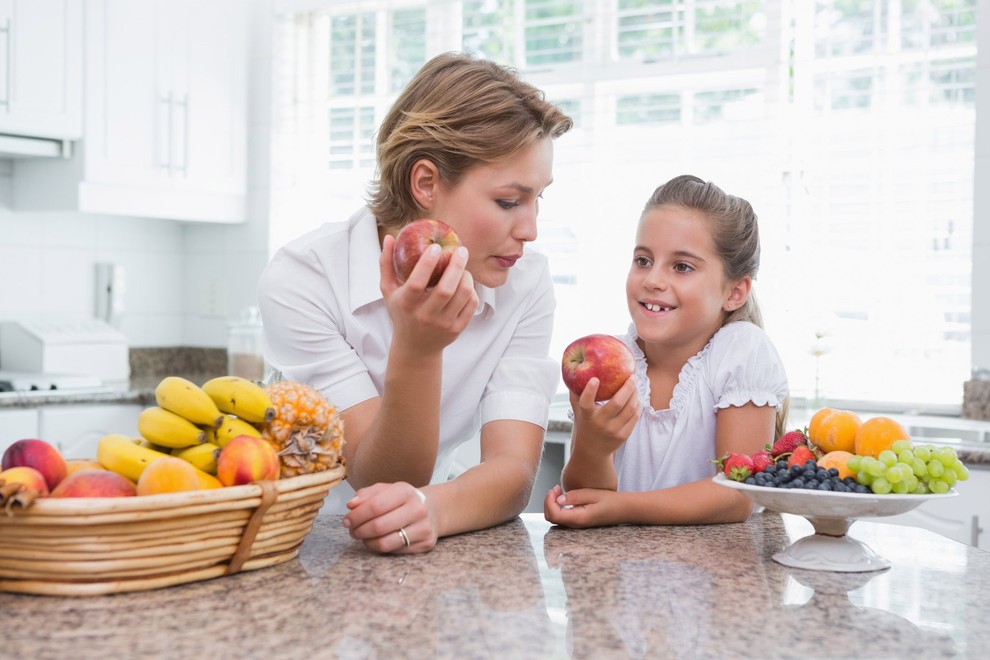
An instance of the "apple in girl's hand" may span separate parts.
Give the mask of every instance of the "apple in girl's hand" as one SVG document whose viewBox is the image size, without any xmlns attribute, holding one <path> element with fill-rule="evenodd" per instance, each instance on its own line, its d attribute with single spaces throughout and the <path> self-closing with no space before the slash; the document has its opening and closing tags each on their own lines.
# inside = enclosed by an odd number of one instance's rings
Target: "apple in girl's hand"
<svg viewBox="0 0 990 660">
<path fill-rule="evenodd" d="M 437 220 L 421 219 L 412 222 L 405 226 L 396 237 L 393 250 L 393 264 L 395 273 L 400 283 L 404 283 L 409 277 L 423 253 L 433 244 L 440 245 L 441 253 L 427 286 L 431 287 L 436 285 L 455 251 L 461 244 L 457 235 L 449 225 Z"/>
<path fill-rule="evenodd" d="M 614 336 L 602 334 L 592 334 L 573 341 L 564 351 L 562 363 L 562 375 L 564 383 L 572 393 L 580 396 L 590 379 L 594 377 L 599 380 L 599 386 L 596 396 L 596 401 L 603 401 L 611 398 L 635 371 L 635 361 L 632 353 L 624 343 Z"/>
</svg>

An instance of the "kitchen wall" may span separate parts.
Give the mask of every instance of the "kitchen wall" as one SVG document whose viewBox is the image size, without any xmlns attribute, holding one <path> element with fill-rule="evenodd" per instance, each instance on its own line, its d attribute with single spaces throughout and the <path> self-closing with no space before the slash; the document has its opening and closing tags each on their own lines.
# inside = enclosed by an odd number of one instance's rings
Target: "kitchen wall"
<svg viewBox="0 0 990 660">
<path fill-rule="evenodd" d="M 249 177 L 248 221 L 238 226 L 68 212 L 29 213 L 12 211 L 12 180 L 18 165 L 17 160 L 0 160 L 0 262 L 6 269 L 0 284 L 0 319 L 30 316 L 92 316 L 95 308 L 95 264 L 111 261 L 124 267 L 126 286 L 124 312 L 118 325 L 133 347 L 195 346 L 200 347 L 224 347 L 227 323 L 243 309 L 256 304 L 255 286 L 269 255 L 268 204 L 268 148 L 270 132 L 270 92 L 271 6 L 269 0 L 252 0 L 243 4 L 252 11 L 248 173 Z"/>
</svg>

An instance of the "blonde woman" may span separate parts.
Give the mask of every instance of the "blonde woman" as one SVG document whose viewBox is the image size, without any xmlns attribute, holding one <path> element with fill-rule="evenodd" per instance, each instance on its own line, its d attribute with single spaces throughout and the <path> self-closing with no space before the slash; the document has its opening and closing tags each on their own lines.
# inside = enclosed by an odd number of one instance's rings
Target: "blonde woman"
<svg viewBox="0 0 990 660">
<path fill-rule="evenodd" d="M 540 459 L 550 400 L 558 383 L 559 365 L 548 356 L 555 302 L 546 259 L 524 247 L 536 238 L 539 199 L 552 181 L 553 140 L 571 129 L 571 120 L 510 69 L 453 52 L 429 60 L 400 95 L 382 123 L 377 138 L 378 176 L 371 186 L 369 203 L 344 222 L 329 223 L 280 249 L 262 275 L 259 292 L 265 331 L 265 357 L 287 378 L 304 382 L 322 391 L 343 413 L 348 481 L 331 491 L 330 509 L 346 514 L 342 523 L 370 549 L 388 554 L 430 551 L 440 537 L 488 527 L 515 517 L 527 504 Z M 427 251 L 404 284 L 395 279 L 392 261 L 394 238 L 404 225 L 421 218 L 439 219 L 455 229 L 462 243 L 435 287 L 426 286 L 439 255 Z M 449 481 L 455 449 L 480 431 L 480 464 Z"/>
</svg>

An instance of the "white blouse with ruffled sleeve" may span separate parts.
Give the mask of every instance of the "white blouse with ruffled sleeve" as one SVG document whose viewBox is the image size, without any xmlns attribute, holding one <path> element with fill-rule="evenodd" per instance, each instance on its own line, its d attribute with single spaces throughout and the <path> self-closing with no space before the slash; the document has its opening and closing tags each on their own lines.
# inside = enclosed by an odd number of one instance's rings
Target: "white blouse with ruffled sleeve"
<svg viewBox="0 0 990 660">
<path fill-rule="evenodd" d="M 787 377 L 781 359 L 767 334 L 751 322 L 737 321 L 720 328 L 705 347 L 682 367 L 668 410 L 655 410 L 650 405 L 650 384 L 646 370 L 646 357 L 636 343 L 637 336 L 633 325 L 622 339 L 632 351 L 636 359 L 636 384 L 642 407 L 641 416 L 630 437 L 616 453 L 615 460 L 619 491 L 645 491 L 666 488 L 714 476 L 716 415 L 720 409 L 752 403 L 758 406 L 772 406 L 779 411 L 788 393 Z"/>
</svg>

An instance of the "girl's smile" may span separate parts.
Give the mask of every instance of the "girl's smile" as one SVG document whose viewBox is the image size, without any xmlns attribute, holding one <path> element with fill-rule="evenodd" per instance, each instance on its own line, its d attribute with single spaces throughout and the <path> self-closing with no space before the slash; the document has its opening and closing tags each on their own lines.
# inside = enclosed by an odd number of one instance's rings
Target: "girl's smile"
<svg viewBox="0 0 990 660">
<path fill-rule="evenodd" d="M 627 280 L 627 294 L 629 310 L 638 335 L 645 346 L 648 359 L 651 345 L 662 349 L 665 355 L 685 360 L 700 351 L 723 323 L 726 303 L 733 288 L 725 281 L 724 270 L 712 239 L 710 221 L 699 211 L 678 206 L 666 205 L 652 208 L 643 215 L 638 228 L 636 246 Z"/>
</svg>

